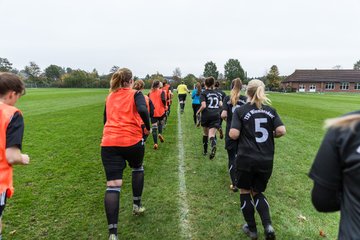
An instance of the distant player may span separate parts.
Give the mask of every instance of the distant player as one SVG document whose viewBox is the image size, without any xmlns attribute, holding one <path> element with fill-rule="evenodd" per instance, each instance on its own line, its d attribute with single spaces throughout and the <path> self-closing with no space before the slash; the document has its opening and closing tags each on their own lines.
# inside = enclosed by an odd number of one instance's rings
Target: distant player
<svg viewBox="0 0 360 240">
<path fill-rule="evenodd" d="M 322 142 L 312 166 L 309 175 L 314 183 L 311 196 L 313 204 L 318 211 L 323 212 L 331 212 L 340 211 L 340 219 L 338 236 L 338 240 L 359 239 L 360 235 L 360 216 L 359 212 L 360 208 L 360 137 L 360 110 L 332 119 L 328 119 L 325 124 L 328 130 Z"/>
<path fill-rule="evenodd" d="M 181 113 L 185 112 L 184 111 L 185 104 L 186 100 L 187 93 L 189 93 L 190 92 L 187 87 L 184 83 L 183 80 L 179 86 L 178 84 L 177 90 L 178 96 L 180 107 Z"/>
<path fill-rule="evenodd" d="M 163 83 L 163 88 L 161 88 L 165 91 L 166 99 L 166 103 L 167 107 L 166 116 L 168 117 L 170 113 L 171 100 L 172 94 L 170 87 L 169 83 L 168 85 L 166 78 L 162 83 Z"/>
<path fill-rule="evenodd" d="M 2 239 L 2 224 L 1 219 L 8 198 L 11 198 L 14 192 L 13 183 L 13 165 L 19 164 L 20 165 L 25 165 L 29 164 L 30 159 L 28 155 L 21 153 L 24 128 L 24 121 L 21 112 L 14 106 L 19 98 L 25 93 L 25 87 L 23 82 L 15 74 L 9 73 L 0 73 L 0 240 Z"/>
<path fill-rule="evenodd" d="M 275 235 L 270 216 L 268 201 L 263 193 L 266 189 L 268 181 L 272 173 L 274 153 L 274 137 L 282 137 L 286 132 L 285 127 L 275 109 L 267 105 L 270 101 L 265 94 L 265 86 L 263 82 L 259 80 L 251 80 L 248 84 L 246 93 L 248 98 L 248 103 L 236 109 L 233 115 L 229 136 L 234 140 L 238 140 L 238 149 L 236 161 L 237 173 L 237 186 L 240 190 L 241 209 L 246 223 L 243 227 L 243 231 L 252 239 L 257 239 L 257 229 L 254 214 L 254 205 L 260 216 L 264 229 L 265 235 L 265 239 L 275 239 Z"/>
<path fill-rule="evenodd" d="M 207 77 L 205 81 L 206 90 L 201 93 L 200 101 L 201 99 L 201 106 L 197 113 L 197 114 L 201 114 L 201 125 L 203 128 L 203 154 L 205 155 L 207 154 L 208 142 L 210 139 L 211 148 L 211 152 L 208 158 L 212 159 L 215 157 L 216 149 L 216 141 L 215 136 L 216 132 L 219 127 L 220 119 L 219 117 L 222 105 L 222 100 L 218 93 L 213 89 L 215 81 L 213 77 Z"/>
<path fill-rule="evenodd" d="M 228 154 L 228 169 L 230 176 L 231 182 L 230 189 L 235 192 L 238 190 L 236 186 L 235 175 L 235 160 L 237 152 L 237 141 L 232 140 L 229 136 L 229 132 L 230 130 L 233 113 L 235 109 L 241 106 L 246 104 L 247 98 L 241 95 L 242 83 L 240 78 L 235 78 L 231 84 L 232 88 L 230 96 L 225 96 L 223 104 L 223 109 L 221 115 L 222 119 L 226 120 L 225 144 L 225 148 Z"/>
<path fill-rule="evenodd" d="M 153 147 L 156 151 L 158 148 L 158 143 L 157 139 L 159 138 L 161 142 L 164 142 L 164 138 L 162 135 L 162 128 L 163 130 L 162 122 L 165 116 L 166 108 L 166 96 L 164 91 L 160 89 L 160 81 L 156 80 L 153 83 L 152 88 L 149 94 L 148 95 L 150 99 L 154 105 L 154 115 L 151 119 L 152 127 L 152 132 L 154 143 L 154 147 Z"/>
<path fill-rule="evenodd" d="M 198 111 L 201 105 L 200 99 L 201 91 L 201 86 L 199 82 L 197 83 L 196 83 L 195 87 L 192 92 L 192 102 L 193 114 L 193 118 L 195 126 L 200 126 L 200 120 L 197 114 Z"/>
<path fill-rule="evenodd" d="M 142 123 L 144 123 L 148 132 L 150 129 L 149 115 L 144 97 L 142 93 L 131 88 L 133 83 L 132 72 L 126 68 L 122 68 L 113 73 L 110 83 L 110 92 L 106 100 L 103 135 L 101 145 L 101 156 L 107 180 L 107 187 L 104 199 L 105 209 L 108 223 L 109 235 L 109 240 L 117 240 L 117 230 L 119 209 L 120 205 L 119 203 L 123 172 L 126 166 L 126 160 L 132 169 L 133 212 L 134 215 L 140 215 L 144 213 L 145 209 L 141 203 L 141 199 L 144 183 L 144 174 L 143 161 L 145 148 L 144 147 Z"/>
<path fill-rule="evenodd" d="M 154 106 L 152 102 L 147 95 L 144 95 L 146 104 L 149 114 L 150 118 L 152 118 L 154 114 Z M 144 90 L 145 84 L 142 80 L 137 80 L 134 82 L 133 89 L 143 92 L 142 91 Z M 146 141 L 149 134 L 149 132 L 147 132 L 145 124 L 142 122 L 143 135 L 144 141 Z"/>
<path fill-rule="evenodd" d="M 226 93 L 220 89 L 220 83 L 221 82 L 217 81 L 216 80 L 214 88 L 218 93 L 220 96 L 222 101 L 224 102 L 224 98 L 226 97 Z M 219 115 L 220 120 L 218 132 L 219 131 L 220 140 L 221 138 L 222 140 L 224 136 L 222 128 L 222 121 L 223 121 L 221 117 Z"/>
</svg>

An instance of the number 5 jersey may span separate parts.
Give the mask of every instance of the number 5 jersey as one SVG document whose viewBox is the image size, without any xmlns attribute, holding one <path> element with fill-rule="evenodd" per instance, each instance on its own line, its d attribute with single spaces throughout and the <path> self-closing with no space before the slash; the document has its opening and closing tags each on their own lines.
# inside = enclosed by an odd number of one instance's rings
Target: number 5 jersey
<svg viewBox="0 0 360 240">
<path fill-rule="evenodd" d="M 251 161 L 273 161 L 274 151 L 274 132 L 277 127 L 284 125 L 281 120 L 275 109 L 263 104 L 262 109 L 258 109 L 255 104 L 248 103 L 236 109 L 233 115 L 231 127 L 240 131 L 240 134 L 238 142 L 238 157 L 242 165 L 245 164 L 244 168 L 251 168 Z"/>
</svg>

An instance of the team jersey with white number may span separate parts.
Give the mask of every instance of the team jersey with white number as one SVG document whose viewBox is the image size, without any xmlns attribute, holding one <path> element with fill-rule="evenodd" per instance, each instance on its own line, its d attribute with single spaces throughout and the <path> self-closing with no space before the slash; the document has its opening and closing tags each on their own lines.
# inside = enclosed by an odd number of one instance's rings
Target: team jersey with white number
<svg viewBox="0 0 360 240">
<path fill-rule="evenodd" d="M 203 114 L 208 114 L 210 115 L 219 114 L 221 109 L 220 104 L 220 102 L 222 102 L 221 96 L 219 95 L 217 91 L 208 89 L 201 93 L 200 100 L 200 102 L 206 102 L 206 107 L 203 111 Z"/>
<path fill-rule="evenodd" d="M 274 154 L 274 132 L 276 128 L 283 125 L 282 121 L 274 108 L 264 105 L 262 109 L 258 109 L 255 104 L 248 103 L 236 109 L 233 115 L 231 127 L 240 131 L 240 134 L 238 144 L 238 154 L 242 163 L 239 163 L 243 169 L 247 169 L 251 168 L 251 161 L 272 161 Z"/>
</svg>

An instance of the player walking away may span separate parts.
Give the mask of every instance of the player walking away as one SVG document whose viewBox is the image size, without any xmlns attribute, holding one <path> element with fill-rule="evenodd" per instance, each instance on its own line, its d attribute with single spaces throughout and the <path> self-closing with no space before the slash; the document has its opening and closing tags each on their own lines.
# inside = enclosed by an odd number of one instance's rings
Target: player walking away
<svg viewBox="0 0 360 240">
<path fill-rule="evenodd" d="M 207 77 L 205 81 L 206 90 L 201 93 L 200 101 L 201 99 L 201 106 L 197 113 L 199 115 L 201 112 L 201 125 L 203 128 L 203 149 L 204 147 L 203 154 L 205 155 L 207 154 L 208 142 L 209 138 L 211 145 L 211 152 L 209 158 L 212 159 L 215 157 L 216 149 L 216 140 L 215 136 L 216 132 L 219 127 L 219 123 L 220 121 L 219 117 L 222 105 L 221 99 L 219 95 L 213 88 L 215 81 L 213 77 Z"/>
<path fill-rule="evenodd" d="M 14 106 L 19 98 L 25 93 L 25 88 L 24 84 L 15 74 L 9 73 L 0 73 L 0 240 L 2 239 L 2 224 L 1 220 L 3 211 L 4 211 L 7 199 L 12 197 L 14 192 L 13 183 L 13 165 L 17 164 L 24 165 L 29 164 L 30 159 L 28 155 L 21 153 L 24 128 L 24 123 L 22 113 Z"/>
<path fill-rule="evenodd" d="M 341 215 L 339 227 L 338 239 L 342 240 L 349 239 L 359 239 L 360 233 L 360 217 L 359 213 L 360 193 L 360 189 L 359 185 L 360 179 L 360 111 L 356 111 L 345 115 L 341 117 L 327 120 L 325 124 L 328 130 L 319 149 L 309 174 L 310 178 L 315 182 L 312 191 L 312 202 L 316 209 L 321 212 L 331 212 L 340 211 Z"/>
<path fill-rule="evenodd" d="M 187 87 L 184 83 L 183 80 L 180 85 L 178 85 L 177 89 L 179 102 L 180 104 L 180 109 L 182 114 L 184 111 L 185 104 L 186 100 L 187 93 L 189 93 L 190 92 Z"/>
<path fill-rule="evenodd" d="M 200 115 L 197 115 L 197 113 L 201 105 L 200 99 L 201 91 L 201 86 L 199 82 L 195 84 L 195 89 L 193 89 L 192 94 L 192 102 L 193 114 L 193 118 L 195 126 L 200 126 Z"/>
<path fill-rule="evenodd" d="M 166 79 L 162 81 L 163 85 L 163 90 L 165 91 L 166 99 L 167 110 L 166 113 L 166 117 L 168 117 L 170 113 L 171 99 L 171 97 L 172 93 L 170 89 L 170 85 L 168 84 Z"/>
<path fill-rule="evenodd" d="M 145 100 L 147 108 L 147 109 L 149 113 L 150 118 L 152 118 L 154 114 L 154 106 L 152 102 L 147 95 L 144 95 Z M 142 80 L 137 80 L 134 82 L 133 89 L 143 92 L 142 91 L 144 90 L 145 84 Z M 141 125 L 143 130 L 143 137 L 144 141 L 146 141 L 149 134 L 149 133 L 146 129 L 146 127 L 143 120 Z"/>
<path fill-rule="evenodd" d="M 268 181 L 272 173 L 274 153 L 274 137 L 282 137 L 286 132 L 285 127 L 275 109 L 267 105 L 270 101 L 265 94 L 265 87 L 263 82 L 259 80 L 251 80 L 247 87 L 247 91 L 248 103 L 236 109 L 233 115 L 229 136 L 234 140 L 238 140 L 238 150 L 236 160 L 237 187 L 240 189 L 240 195 L 241 209 L 246 223 L 243 227 L 243 231 L 252 239 L 257 239 L 257 229 L 254 215 L 255 211 L 254 206 L 259 213 L 264 229 L 265 235 L 265 239 L 275 239 L 275 234 L 271 221 L 268 202 L 264 194 Z"/>
<path fill-rule="evenodd" d="M 223 109 L 221 115 L 222 119 L 226 121 L 225 144 L 225 148 L 228 154 L 228 169 L 230 176 L 231 182 L 230 189 L 235 192 L 239 190 L 236 186 L 235 175 L 235 162 L 237 151 L 237 141 L 232 140 L 229 136 L 229 133 L 231 125 L 232 116 L 235 109 L 241 106 L 246 104 L 247 97 L 241 95 L 242 83 L 240 79 L 241 78 L 237 78 L 232 81 L 231 87 L 232 85 L 232 89 L 230 95 L 231 96 L 225 96 L 223 104 Z"/>
<path fill-rule="evenodd" d="M 113 74 L 110 83 L 110 92 L 106 100 L 103 135 L 101 145 L 101 156 L 107 180 L 107 187 L 104 198 L 105 210 L 108 222 L 109 236 L 110 240 L 117 240 L 117 226 L 118 222 L 120 191 L 121 191 L 123 170 L 126 168 L 126 160 L 132 169 L 133 212 L 134 215 L 140 215 L 144 213 L 145 209 L 141 203 L 141 199 L 144 183 L 144 170 L 143 166 L 144 150 L 143 132 L 141 124 L 144 123 L 148 132 L 150 129 L 149 115 L 144 97 L 142 93 L 131 88 L 133 83 L 132 72 L 126 68 L 122 68 Z"/>
<path fill-rule="evenodd" d="M 162 135 L 162 121 L 165 116 L 166 103 L 166 99 L 165 92 L 159 88 L 160 86 L 160 81 L 157 80 L 153 82 L 152 88 L 149 94 L 149 97 L 152 102 L 154 106 L 154 114 L 152 118 L 151 117 L 152 128 L 152 132 L 154 143 L 154 147 L 153 147 L 156 151 L 158 148 L 158 143 L 157 139 L 159 138 L 161 142 L 164 142 L 164 138 Z"/>
<path fill-rule="evenodd" d="M 220 89 L 220 83 L 221 82 L 217 81 L 216 80 L 214 88 L 218 93 L 220 96 L 222 101 L 224 102 L 224 99 L 226 95 L 226 93 Z M 220 115 L 219 116 L 220 121 L 219 126 L 219 130 L 218 128 L 220 139 L 223 139 L 224 137 L 223 131 L 222 128 L 222 121 L 223 121 Z"/>
</svg>

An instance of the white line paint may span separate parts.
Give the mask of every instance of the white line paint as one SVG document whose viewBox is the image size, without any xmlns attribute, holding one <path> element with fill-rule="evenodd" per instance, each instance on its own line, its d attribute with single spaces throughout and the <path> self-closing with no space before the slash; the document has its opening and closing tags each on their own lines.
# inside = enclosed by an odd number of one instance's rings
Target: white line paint
<svg viewBox="0 0 360 240">
<path fill-rule="evenodd" d="M 179 203 L 180 223 L 180 227 L 183 239 L 192 239 L 191 230 L 189 222 L 189 209 L 187 201 L 186 185 L 185 176 L 184 149 L 182 135 L 181 117 L 180 108 L 179 103 L 177 112 L 178 116 L 178 151 L 179 149 L 178 159 L 179 167 L 178 165 L 179 187 Z"/>
</svg>

